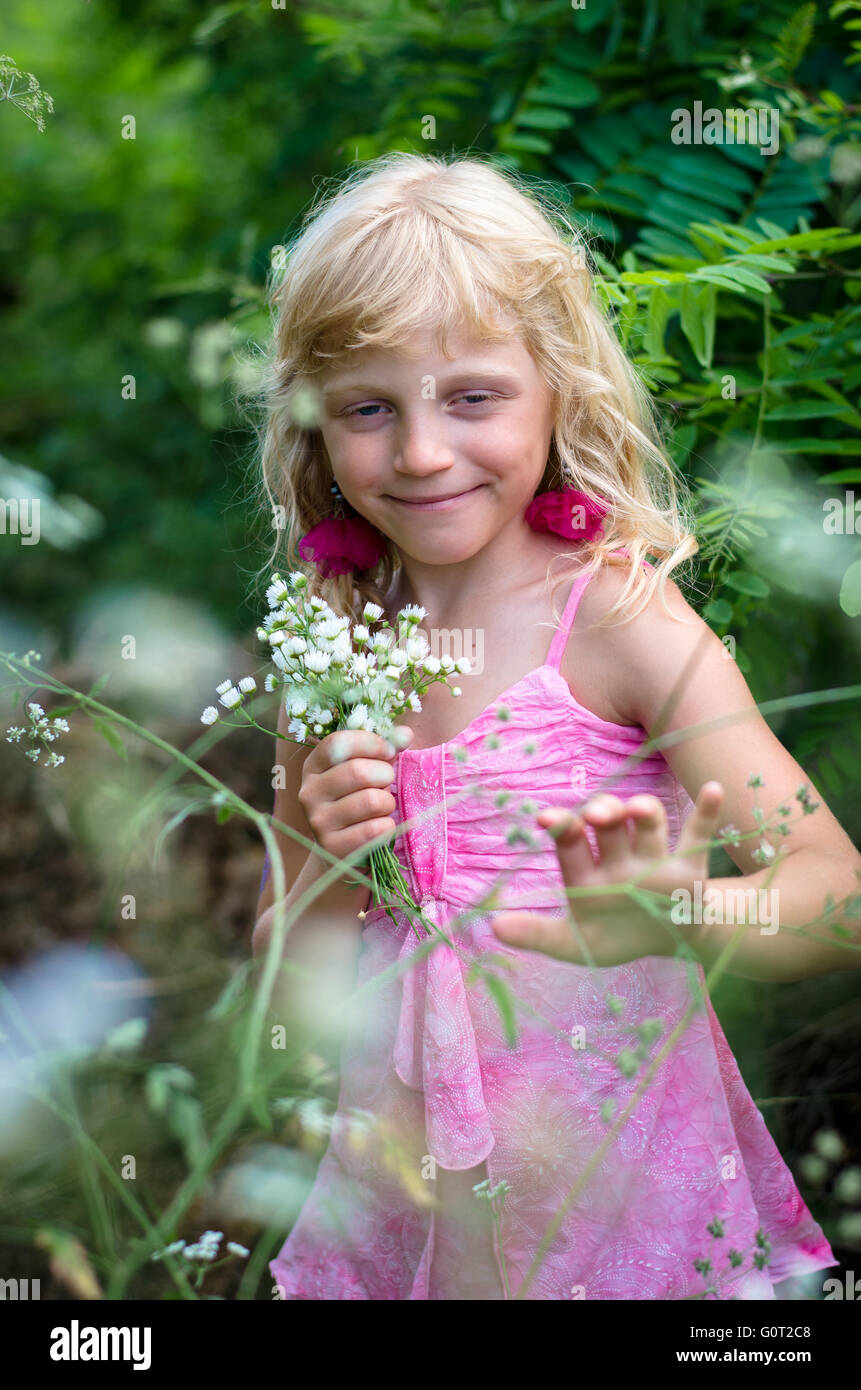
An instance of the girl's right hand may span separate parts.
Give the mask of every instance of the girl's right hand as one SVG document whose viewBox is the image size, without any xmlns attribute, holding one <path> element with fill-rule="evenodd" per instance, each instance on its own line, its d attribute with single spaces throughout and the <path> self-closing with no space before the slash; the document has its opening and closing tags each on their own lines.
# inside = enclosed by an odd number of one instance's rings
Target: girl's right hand
<svg viewBox="0 0 861 1390">
<path fill-rule="evenodd" d="M 298 797 L 318 844 L 336 858 L 344 858 L 363 845 L 382 834 L 393 834 L 396 827 L 392 814 L 397 802 L 389 789 L 395 779 L 392 761 L 398 751 L 387 740 L 366 730 L 337 730 L 322 739 L 305 760 Z"/>
</svg>

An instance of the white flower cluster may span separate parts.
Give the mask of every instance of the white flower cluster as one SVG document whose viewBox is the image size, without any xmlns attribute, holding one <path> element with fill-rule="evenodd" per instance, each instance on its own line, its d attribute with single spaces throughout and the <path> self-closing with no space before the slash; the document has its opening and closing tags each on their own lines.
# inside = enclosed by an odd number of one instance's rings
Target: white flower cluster
<svg viewBox="0 0 861 1390">
<path fill-rule="evenodd" d="M 245 676 L 235 686 L 229 678 L 216 686 L 216 692 L 219 696 L 222 704 L 229 710 L 237 708 L 243 703 L 245 695 L 257 690 L 257 684 L 253 677 Z M 204 711 L 201 717 L 201 722 L 208 725 L 215 723 L 220 715 L 217 707 L 209 706 Z"/>
<path fill-rule="evenodd" d="M 186 1259 L 209 1263 L 216 1259 L 219 1253 L 219 1247 L 224 1232 L 209 1230 L 203 1233 L 196 1244 L 188 1244 L 183 1240 L 179 1240 L 152 1254 L 151 1260 L 158 1261 L 169 1255 L 180 1254 Z M 227 1252 L 246 1258 L 250 1253 L 247 1248 L 236 1242 L 228 1242 L 225 1248 Z"/>
<path fill-rule="evenodd" d="M 269 646 L 271 658 L 279 673 L 266 675 L 265 690 L 273 691 L 281 684 L 287 687 L 284 704 L 291 719 L 288 729 L 290 738 L 302 744 L 311 736 L 320 738 L 335 729 L 366 729 L 392 739 L 394 719 L 407 710 L 421 712 L 421 696 L 432 682 L 446 681 L 451 674 L 470 671 L 470 659 L 432 656 L 426 639 L 414 632 L 427 610 L 410 604 L 398 613 L 401 645 L 388 622 L 379 623 L 384 611 L 378 604 L 365 603 L 361 624 L 336 614 L 320 596 L 306 596 L 308 579 L 298 570 L 284 579 L 276 572 L 267 591 L 269 611 L 257 631 L 258 638 Z M 231 710 L 240 707 L 246 692 L 257 688 L 252 676 L 233 684 L 229 679 L 216 688 L 222 704 Z M 202 723 L 213 724 L 221 713 L 212 705 L 202 715 Z M 453 686 L 450 693 L 459 697 L 461 687 Z"/>
<path fill-rule="evenodd" d="M 29 702 L 27 708 L 30 721 L 29 728 L 12 726 L 7 731 L 6 742 L 19 742 L 23 735 L 28 734 L 33 745 L 25 751 L 25 756 L 34 762 L 38 762 L 45 743 L 54 742 L 61 732 L 69 732 L 70 725 L 64 718 L 49 719 L 40 705 L 35 702 Z M 58 766 L 64 762 L 66 758 L 52 751 L 45 759 L 43 766 Z"/>
</svg>

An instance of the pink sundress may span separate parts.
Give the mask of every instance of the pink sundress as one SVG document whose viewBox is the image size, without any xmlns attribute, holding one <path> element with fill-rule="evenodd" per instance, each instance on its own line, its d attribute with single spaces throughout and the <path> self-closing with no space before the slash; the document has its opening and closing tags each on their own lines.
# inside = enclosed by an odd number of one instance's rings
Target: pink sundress
<svg viewBox="0 0 861 1390">
<path fill-rule="evenodd" d="M 617 967 L 592 969 L 505 946 L 490 931 L 492 906 L 564 913 L 563 885 L 552 839 L 533 823 L 538 807 L 576 807 L 600 788 L 624 799 L 645 791 L 662 798 L 674 846 L 693 803 L 659 751 L 637 756 L 647 732 L 604 720 L 577 703 L 560 671 L 560 661 L 588 575 L 577 575 L 545 661 L 507 690 L 454 740 L 431 748 L 401 751 L 395 761 L 398 824 L 435 808 L 435 813 L 398 835 L 395 848 L 416 901 L 453 944 L 413 931 L 403 913 L 374 909 L 364 919 L 356 985 L 367 987 L 342 1048 L 340 1095 L 328 1145 L 301 1213 L 270 1268 L 281 1298 L 305 1300 L 491 1300 L 519 1296 L 531 1299 L 685 1299 L 701 1297 L 771 1299 L 775 1282 L 839 1263 L 799 1191 L 747 1089 L 707 995 L 702 966 L 675 958 L 645 957 Z M 515 1046 L 483 969 L 502 980 L 514 1002 Z M 644 1090 L 643 1077 L 674 1029 L 684 1025 Z M 771 1243 L 768 1264 L 756 1266 L 760 1229 Z M 472 1193 L 486 1179 L 496 1196 Z M 474 909 L 495 886 L 495 903 Z M 631 1106 L 612 1143 L 606 1136 Z"/>
</svg>

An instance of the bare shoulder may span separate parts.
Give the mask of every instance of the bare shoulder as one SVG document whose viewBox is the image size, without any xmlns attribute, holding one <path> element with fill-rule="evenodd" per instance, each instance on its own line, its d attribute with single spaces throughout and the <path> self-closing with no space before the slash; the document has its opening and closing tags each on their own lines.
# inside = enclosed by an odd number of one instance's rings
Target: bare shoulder
<svg viewBox="0 0 861 1390">
<path fill-rule="evenodd" d="M 656 587 L 634 617 L 615 612 L 605 627 L 599 625 L 621 599 L 629 579 L 628 565 L 607 563 L 598 570 L 587 585 L 576 615 L 573 633 L 583 637 L 594 666 L 602 672 L 607 701 L 617 712 L 618 722 L 647 728 L 688 662 L 706 659 L 711 667 L 720 660 L 720 674 L 728 672 L 727 651 L 720 639 L 696 612 L 671 577 L 664 582 L 663 593 Z"/>
</svg>

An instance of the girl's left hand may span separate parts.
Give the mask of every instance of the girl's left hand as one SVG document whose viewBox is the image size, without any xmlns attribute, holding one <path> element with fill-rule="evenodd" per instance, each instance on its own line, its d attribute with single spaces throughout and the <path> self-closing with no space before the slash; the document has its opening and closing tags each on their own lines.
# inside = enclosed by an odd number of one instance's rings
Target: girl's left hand
<svg viewBox="0 0 861 1390">
<path fill-rule="evenodd" d="M 683 826 L 674 852 L 669 851 L 667 820 L 663 804 L 656 796 L 641 794 L 626 802 L 606 793 L 590 800 L 577 815 L 561 808 L 549 808 L 537 814 L 536 822 L 544 828 L 554 827 L 557 855 L 566 888 L 601 889 L 633 881 L 642 889 L 669 897 L 676 889 L 686 889 L 692 896 L 698 879 L 706 892 L 708 869 L 708 842 L 716 835 L 724 793 L 722 784 L 713 780 L 702 785 L 693 809 Z M 495 935 L 506 945 L 543 952 L 558 959 L 585 965 L 616 966 L 644 956 L 672 956 L 677 943 L 669 928 L 621 888 L 616 893 L 596 892 L 567 898 L 573 925 L 566 918 L 519 911 L 504 911 L 490 918 Z M 585 833 L 584 821 L 595 827 L 599 853 L 597 861 Z"/>
</svg>

